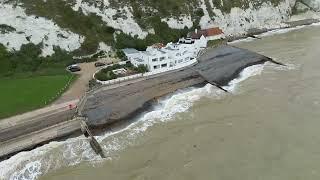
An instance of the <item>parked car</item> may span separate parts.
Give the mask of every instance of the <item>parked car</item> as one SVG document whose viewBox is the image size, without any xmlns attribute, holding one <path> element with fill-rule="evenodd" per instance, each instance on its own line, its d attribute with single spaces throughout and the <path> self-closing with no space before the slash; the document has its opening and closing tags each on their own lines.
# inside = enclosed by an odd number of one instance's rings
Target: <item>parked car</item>
<svg viewBox="0 0 320 180">
<path fill-rule="evenodd" d="M 70 72 L 74 72 L 81 71 L 81 68 L 76 64 L 74 64 L 69 66 L 68 65 L 67 70 L 69 70 Z"/>
<path fill-rule="evenodd" d="M 106 64 L 101 62 L 97 62 L 93 65 L 95 65 L 95 67 L 105 66 Z"/>
</svg>

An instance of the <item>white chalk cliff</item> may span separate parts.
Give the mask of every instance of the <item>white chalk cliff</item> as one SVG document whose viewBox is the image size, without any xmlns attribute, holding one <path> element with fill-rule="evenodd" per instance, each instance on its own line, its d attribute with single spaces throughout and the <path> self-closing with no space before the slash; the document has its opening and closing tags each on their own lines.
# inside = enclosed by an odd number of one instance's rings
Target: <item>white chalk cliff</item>
<svg viewBox="0 0 320 180">
<path fill-rule="evenodd" d="M 38 17 L 35 15 L 26 15 L 23 6 L 15 6 L 10 4 L 4 3 L 0 3 L 0 25 L 8 25 L 16 30 L 8 32 L 0 32 L 0 42 L 10 50 L 19 50 L 22 44 L 31 43 L 37 44 L 42 43 L 43 56 L 54 54 L 53 47 L 57 46 L 68 51 L 73 51 L 79 48 L 84 41 L 86 37 L 72 32 L 68 29 L 61 28 L 54 22 L 43 17 Z M 202 9 L 204 15 L 200 18 L 199 27 L 204 28 L 218 26 L 224 31 L 226 35 L 236 35 L 245 33 L 248 30 L 254 28 L 275 28 L 284 26 L 283 22 L 287 21 L 290 17 L 292 13 L 292 9 L 296 3 L 296 0 L 281 0 L 277 5 L 273 5 L 270 1 L 262 0 L 260 7 L 255 7 L 250 2 L 248 7 L 244 8 L 235 7 L 231 8 L 231 11 L 226 13 L 214 6 L 213 0 L 208 0 L 209 4 L 204 0 L 200 0 L 198 8 Z M 135 36 L 140 39 L 144 39 L 150 33 L 154 33 L 153 29 L 142 28 L 136 20 L 134 16 L 133 9 L 130 5 L 120 6 L 118 9 L 111 7 L 109 0 L 96 0 L 94 4 L 86 0 L 74 0 L 70 5 L 75 12 L 81 9 L 84 14 L 93 13 L 100 17 L 106 25 L 131 36 Z M 195 22 L 189 14 L 181 14 L 181 17 L 161 17 L 161 21 L 167 23 L 170 28 L 177 29 L 182 29 L 186 27 L 191 28 Z M 299 2 L 307 6 L 311 9 L 316 11 L 320 11 L 320 0 L 299 0 Z M 121 17 L 114 18 L 120 11 Z M 209 10 L 215 14 L 210 16 Z M 155 8 L 153 12 L 158 12 Z"/>
<path fill-rule="evenodd" d="M 315 11 L 320 11 L 320 0 L 301 0 L 302 3 L 306 5 L 310 8 Z"/>
</svg>

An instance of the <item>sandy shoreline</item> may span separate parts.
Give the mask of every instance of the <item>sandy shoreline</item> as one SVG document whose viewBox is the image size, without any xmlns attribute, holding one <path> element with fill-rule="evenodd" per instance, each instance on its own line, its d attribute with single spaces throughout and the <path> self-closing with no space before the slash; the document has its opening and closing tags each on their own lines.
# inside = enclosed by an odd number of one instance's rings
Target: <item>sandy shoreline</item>
<svg viewBox="0 0 320 180">
<path fill-rule="evenodd" d="M 124 123 L 128 123 L 128 119 L 132 119 L 132 117 L 136 116 L 150 108 L 157 98 L 174 92 L 179 89 L 187 88 L 187 87 L 205 84 L 209 80 L 217 83 L 223 86 L 233 79 L 237 77 L 240 72 L 245 68 L 252 65 L 263 63 L 269 60 L 268 58 L 246 50 L 240 49 L 236 50 L 229 46 L 226 46 L 217 48 L 214 52 L 210 51 L 198 59 L 200 63 L 190 68 L 183 69 L 142 80 L 142 81 L 126 85 L 120 88 L 109 89 L 103 90 L 103 86 L 89 95 L 88 101 L 85 105 L 84 112 L 89 118 L 88 124 L 95 129 L 98 134 L 101 130 L 113 124 L 118 125 Z M 15 148 L 7 150 L 0 148 L 0 160 L 8 158 L 18 152 L 39 146 L 54 140 L 64 139 L 70 137 L 70 135 L 79 135 L 79 125 L 72 120 L 70 120 L 70 116 L 63 113 L 40 119 L 41 123 L 35 129 L 33 125 L 27 124 L 13 126 L 5 131 L 0 130 L 0 134 L 5 132 L 7 137 L 3 137 L 0 141 L 0 147 L 7 147 L 9 144 Z M 309 25 L 320 21 L 307 19 L 305 20 L 290 22 L 289 28 L 305 25 Z M 231 37 L 234 39 L 227 39 L 230 41 L 244 38 L 270 31 L 265 29 L 263 30 L 253 30 L 245 36 Z M 20 129 L 24 129 L 24 135 L 11 133 Z M 55 119 L 61 126 L 54 121 L 48 122 L 49 119 Z M 46 133 L 46 128 L 52 127 L 51 131 Z M 41 137 L 38 137 L 40 132 L 44 132 Z M 204 79 L 199 73 L 207 77 Z M 23 142 L 29 142 L 22 146 Z M 224 52 L 229 50 L 232 52 Z"/>
</svg>

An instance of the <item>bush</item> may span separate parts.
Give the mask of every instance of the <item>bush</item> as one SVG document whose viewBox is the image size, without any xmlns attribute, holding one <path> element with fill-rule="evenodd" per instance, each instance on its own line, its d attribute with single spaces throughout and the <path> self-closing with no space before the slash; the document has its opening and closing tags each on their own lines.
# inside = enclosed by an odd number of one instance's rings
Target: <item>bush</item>
<svg viewBox="0 0 320 180">
<path fill-rule="evenodd" d="M 118 78 L 116 77 L 118 76 L 111 71 L 113 70 L 111 70 L 107 72 L 101 71 L 95 74 L 95 78 L 101 81 L 106 81 L 114 79 Z"/>
<path fill-rule="evenodd" d="M 147 66 L 143 65 L 139 65 L 139 66 L 134 68 L 134 70 L 135 70 L 139 73 L 144 73 L 149 71 Z"/>
<path fill-rule="evenodd" d="M 16 31 L 17 30 L 13 27 L 5 24 L 0 24 L 0 33 L 4 34 L 7 33 Z"/>
<path fill-rule="evenodd" d="M 196 10 L 195 14 L 199 17 L 205 16 L 204 15 L 203 9 L 200 8 Z"/>
<path fill-rule="evenodd" d="M 116 53 L 117 57 L 122 60 L 127 60 L 127 58 L 125 54 L 122 50 L 117 50 Z"/>
<path fill-rule="evenodd" d="M 49 57 L 40 57 L 41 51 L 41 44 L 37 45 L 29 43 L 31 44 L 26 44 L 22 45 L 20 51 L 8 52 L 4 46 L 0 44 L 0 76 L 10 76 L 17 75 L 21 74 L 22 76 L 45 75 L 57 75 L 66 74 L 65 67 L 72 62 L 72 56 L 65 51 L 57 47 L 54 48 L 55 53 Z"/>
<path fill-rule="evenodd" d="M 210 47 L 218 47 L 218 46 L 226 44 L 226 40 L 222 39 L 218 39 L 216 40 L 212 40 L 208 41 L 207 46 Z"/>
</svg>

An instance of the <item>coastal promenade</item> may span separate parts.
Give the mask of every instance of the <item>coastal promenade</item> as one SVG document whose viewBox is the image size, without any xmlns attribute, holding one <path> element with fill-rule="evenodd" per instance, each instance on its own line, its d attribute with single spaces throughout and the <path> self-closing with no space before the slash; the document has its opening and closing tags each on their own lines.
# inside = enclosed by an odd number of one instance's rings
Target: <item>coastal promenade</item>
<svg viewBox="0 0 320 180">
<path fill-rule="evenodd" d="M 34 147 L 34 146 L 52 139 L 66 135 L 77 130 L 80 126 L 78 122 L 72 120 L 75 112 L 75 105 L 78 101 L 78 99 L 64 103 L 57 104 L 44 108 L 26 113 L 8 118 L 0 120 L 0 158 L 15 152 Z M 73 105 L 72 109 L 69 105 Z"/>
<path fill-rule="evenodd" d="M 77 107 L 80 99 L 75 99 L 70 101 L 62 103 L 56 103 L 50 106 L 29 112 L 4 119 L 0 120 L 0 159 L 9 155 L 13 153 L 18 152 L 25 149 L 30 149 L 37 145 L 42 144 L 56 138 L 67 136 L 78 131 L 80 133 L 80 122 L 74 116 L 76 112 L 76 105 Z M 110 85 L 103 86 L 91 93 L 94 93 L 118 88 L 146 80 L 146 77 L 139 78 L 121 82 Z M 150 78 L 156 78 L 156 77 L 175 72 L 176 71 L 170 71 L 157 74 L 147 77 Z M 70 109 L 70 104 L 72 106 Z"/>
<path fill-rule="evenodd" d="M 25 134 L 34 131 L 57 124 L 64 121 L 68 118 L 71 119 L 75 111 L 75 106 L 79 100 L 75 100 L 60 104 L 56 104 L 51 106 L 40 109 L 12 117 L 0 120 L 0 143 L 5 141 Z M 69 108 L 71 104 L 73 107 Z"/>
<path fill-rule="evenodd" d="M 80 128 L 80 123 L 81 122 L 76 119 L 72 119 L 72 120 L 67 121 L 45 128 L 33 132 L 28 134 L 19 136 L 15 138 L 2 142 L 0 142 L 0 160 L 13 153 L 34 148 L 38 145 L 48 142 L 53 139 L 70 135 L 70 133 L 78 131 Z"/>
<path fill-rule="evenodd" d="M 102 128 L 116 122 L 124 120 L 130 119 L 153 104 L 158 98 L 176 91 L 176 90 L 207 83 L 215 84 L 219 86 L 227 85 L 232 79 L 236 78 L 243 69 L 249 66 L 266 62 L 271 60 L 271 59 L 262 55 L 243 49 L 236 48 L 231 46 L 222 46 L 217 48 L 207 50 L 203 55 L 198 58 L 199 63 L 185 68 L 155 76 L 146 77 L 142 80 L 138 80 L 134 83 L 129 83 L 126 85 L 119 88 L 108 88 L 102 87 L 89 94 L 88 94 L 86 103 L 83 109 L 82 114 L 88 118 L 87 123 L 91 128 Z"/>
<path fill-rule="evenodd" d="M 219 85 L 226 85 L 228 82 L 237 77 L 241 70 L 251 65 L 263 63 L 271 59 L 250 51 L 229 46 L 222 46 L 217 48 L 207 50 L 202 56 L 198 58 L 199 63 L 184 68 L 127 81 L 107 86 L 102 86 L 87 93 L 85 102 L 81 114 L 88 118 L 87 123 L 91 128 L 99 129 L 108 126 L 113 123 L 131 119 L 142 111 L 149 107 L 158 98 L 184 88 L 209 82 L 213 82 Z M 16 152 L 26 149 L 31 149 L 38 145 L 48 142 L 51 140 L 67 136 L 80 131 L 79 121 L 74 117 L 76 109 L 69 109 L 69 103 L 56 105 L 19 116 L 10 118 L 0 121 L 0 157 L 5 158 Z M 78 99 L 71 102 L 76 104 Z"/>
</svg>

